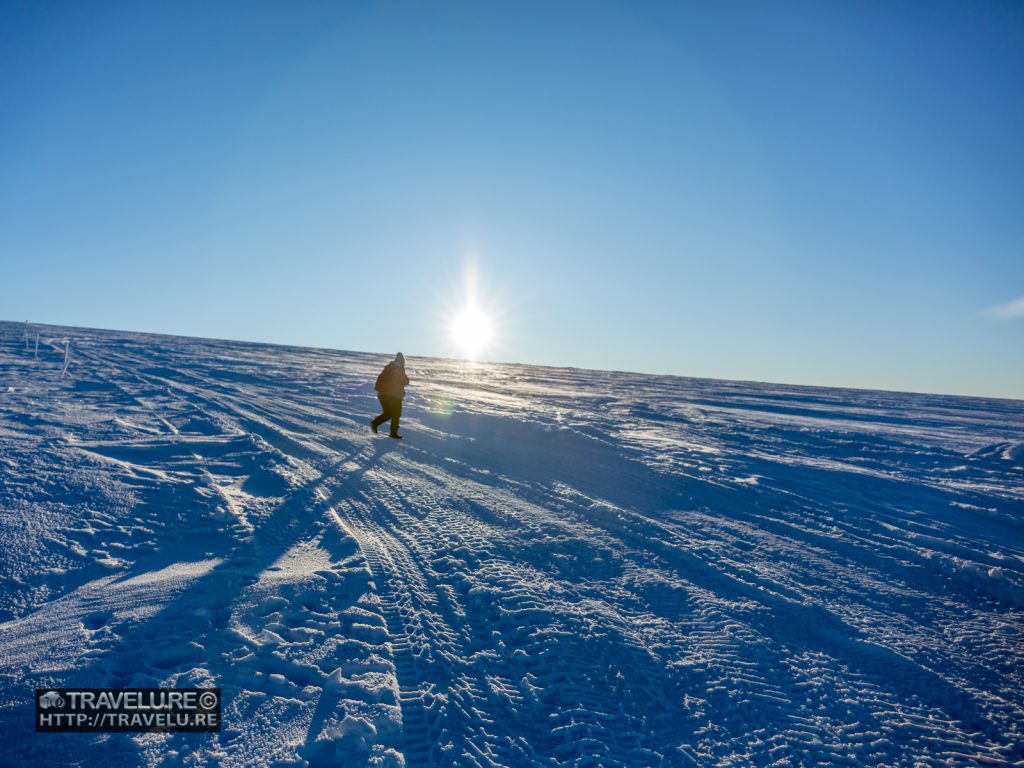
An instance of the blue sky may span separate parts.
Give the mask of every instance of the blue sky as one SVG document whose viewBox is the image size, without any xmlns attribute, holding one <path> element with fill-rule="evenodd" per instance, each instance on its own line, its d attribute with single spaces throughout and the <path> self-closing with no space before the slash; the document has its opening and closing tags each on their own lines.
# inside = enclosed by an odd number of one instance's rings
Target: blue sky
<svg viewBox="0 0 1024 768">
<path fill-rule="evenodd" d="M 476 270 L 479 301 L 495 314 L 499 339 L 485 357 L 496 360 L 714 377 L 1024 398 L 1024 6 L 1019 3 L 866 2 L 748 3 L 477 2 L 451 3 L 7 3 L 0 5 L 0 318 L 420 355 L 454 355 L 445 320 L 462 302 L 467 267 Z"/>
</svg>

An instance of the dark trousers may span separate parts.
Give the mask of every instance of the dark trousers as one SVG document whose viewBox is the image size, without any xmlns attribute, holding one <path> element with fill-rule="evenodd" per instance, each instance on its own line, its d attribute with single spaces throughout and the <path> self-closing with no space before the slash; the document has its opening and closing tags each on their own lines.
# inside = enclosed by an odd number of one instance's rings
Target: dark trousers
<svg viewBox="0 0 1024 768">
<path fill-rule="evenodd" d="M 399 423 L 402 412 L 402 398 L 383 394 L 378 394 L 378 398 L 381 404 L 383 413 L 374 419 L 373 424 L 374 428 L 378 428 L 382 424 L 390 420 L 391 424 L 390 430 L 391 434 L 397 434 L 399 427 Z"/>
</svg>

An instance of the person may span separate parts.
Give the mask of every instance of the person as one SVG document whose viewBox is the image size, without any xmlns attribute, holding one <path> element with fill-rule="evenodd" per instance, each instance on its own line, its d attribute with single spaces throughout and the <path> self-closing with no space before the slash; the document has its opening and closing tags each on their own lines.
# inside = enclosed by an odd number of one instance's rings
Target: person
<svg viewBox="0 0 1024 768">
<path fill-rule="evenodd" d="M 405 387 L 410 383 L 405 371 L 405 360 L 403 354 L 399 351 L 393 361 L 389 362 L 380 373 L 376 381 L 375 387 L 383 412 L 371 422 L 371 428 L 374 434 L 378 433 L 379 426 L 390 420 L 390 437 L 396 439 L 403 439 L 398 433 L 400 419 L 402 412 L 402 402 L 405 392 Z"/>
</svg>

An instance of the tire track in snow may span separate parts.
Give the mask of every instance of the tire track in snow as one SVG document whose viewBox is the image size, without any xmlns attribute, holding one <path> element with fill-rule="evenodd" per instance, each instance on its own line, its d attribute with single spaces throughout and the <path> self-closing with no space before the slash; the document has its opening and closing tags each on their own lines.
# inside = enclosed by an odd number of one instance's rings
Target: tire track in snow
<svg viewBox="0 0 1024 768">
<path fill-rule="evenodd" d="M 552 604 L 547 593 L 566 589 L 521 562 L 523 551 L 487 538 L 487 531 L 500 540 L 503 533 L 478 519 L 487 498 L 507 510 L 525 511 L 534 525 L 561 527 L 546 512 L 496 490 L 464 484 L 456 497 L 434 496 L 422 482 L 436 482 L 438 490 L 451 494 L 451 480 L 429 467 L 404 461 L 404 450 L 384 472 L 374 472 L 371 485 L 374 500 L 345 510 L 388 535 L 375 538 L 386 549 L 374 557 L 383 571 L 393 571 L 395 584 L 385 588 L 401 605 L 420 590 L 413 584 L 403 584 L 401 575 L 414 567 L 425 576 L 432 594 L 417 611 L 421 616 L 433 614 L 430 626 L 447 625 L 442 641 L 432 641 L 442 657 L 471 663 L 470 686 L 456 670 L 429 679 L 441 689 L 474 694 L 469 709 L 487 714 L 484 731 L 512 747 L 517 765 L 559 764 L 577 759 L 597 765 L 689 765 L 689 759 L 671 744 L 674 713 L 656 714 L 649 721 L 629 710 L 654 706 L 651 702 L 670 702 L 679 692 L 656 659 L 639 647 L 624 646 L 626 627 L 574 635 L 591 622 L 578 603 L 582 596 L 565 595 Z M 420 636 L 421 625 L 405 627 L 399 618 L 392 634 Z M 501 523 L 513 535 L 523 521 L 514 515 Z M 468 707 L 462 706 L 448 718 L 458 730 L 461 715 Z M 637 697 L 623 712 L 621 698 L 631 692 Z M 388 566 L 386 554 L 400 550 L 404 555 Z M 431 764 L 453 764 L 450 757 L 435 755 Z M 594 608 L 605 613 L 612 607 L 595 602 Z M 489 749 L 486 758 L 497 763 L 498 754 Z M 571 609 L 568 626 L 559 613 Z M 532 690 L 529 702 L 524 696 L 523 685 Z M 607 564 L 594 573 L 607 576 Z M 536 553 L 544 561 L 548 557 L 539 549 Z M 497 491 L 504 502 L 489 496 Z M 661 754 L 651 748 L 660 742 Z"/>
<path fill-rule="evenodd" d="M 692 532 L 644 514 L 581 496 L 583 503 L 568 501 L 563 507 L 567 514 L 580 515 L 581 522 L 598 525 L 622 543 L 625 558 L 633 563 L 650 563 L 652 556 L 698 595 L 692 602 L 711 606 L 709 616 L 690 630 L 700 649 L 713 652 L 715 676 L 726 683 L 725 687 L 711 687 L 711 693 L 725 694 L 731 687 L 741 692 L 738 700 L 731 695 L 717 698 L 723 711 L 760 701 L 759 706 L 785 713 L 796 702 L 807 698 L 796 675 L 776 674 L 785 687 L 767 684 L 766 669 L 782 669 L 789 663 L 773 649 L 805 649 L 813 657 L 840 659 L 852 668 L 844 685 L 852 685 L 860 701 L 875 707 L 878 714 L 894 707 L 893 693 L 904 709 L 922 707 L 932 718 L 939 712 L 956 712 L 959 728 L 985 735 L 992 746 L 998 744 L 1001 726 L 983 715 L 976 701 L 965 691 L 922 664 L 868 638 L 817 601 L 793 593 L 778 582 L 761 580 L 747 568 L 730 561 L 707 542 L 698 542 Z M 926 738 L 948 751 L 965 746 L 960 737 L 934 739 L 934 732 Z M 887 731 L 893 741 L 901 739 L 897 733 L 878 722 L 878 730 Z M 744 668 L 765 665 L 753 678 Z M 763 664 L 765 657 L 777 656 L 774 665 Z M 759 659 L 755 666 L 742 659 Z M 722 611 L 722 601 L 730 605 L 727 612 Z M 579 492 L 565 489 L 570 498 Z M 723 624 L 716 625 L 715 614 Z M 751 648 L 762 649 L 752 655 Z"/>
<path fill-rule="evenodd" d="M 375 580 L 388 625 L 401 690 L 406 756 L 417 766 L 464 765 L 485 768 L 514 765 L 524 757 L 507 736 L 498 732 L 500 725 L 488 713 L 491 707 L 472 657 L 467 657 L 464 641 L 468 628 L 459 625 L 446 592 L 430 579 L 410 548 L 376 519 L 383 509 L 353 488 L 350 500 L 335 507 L 339 524 L 359 542 Z"/>
</svg>

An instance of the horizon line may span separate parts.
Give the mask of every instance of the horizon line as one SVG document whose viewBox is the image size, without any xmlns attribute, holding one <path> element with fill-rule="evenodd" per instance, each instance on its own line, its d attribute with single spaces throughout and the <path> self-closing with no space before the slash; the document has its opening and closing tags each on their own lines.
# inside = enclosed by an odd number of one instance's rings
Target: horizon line
<svg viewBox="0 0 1024 768">
<path fill-rule="evenodd" d="M 1024 397 L 894 389 L 860 386 L 777 381 L 744 378 L 734 379 L 711 376 L 606 368 L 592 368 L 573 365 L 556 365 L 518 361 L 481 361 L 435 355 L 406 354 L 407 358 L 432 360 L 485 366 L 490 365 L 533 367 L 557 370 L 576 370 L 593 372 L 725 382 L 811 389 L 831 389 L 870 393 L 901 395 L 917 395 L 980 400 L 1000 400 L 1015 403 L 1024 403 Z M 246 344 L 251 345 L 337 352 L 350 354 L 392 356 L 394 352 L 381 352 L 276 342 L 208 336 L 199 336 L 163 331 L 132 330 L 26 321 L 0 320 L 0 324 L 16 327 L 20 326 L 91 331 L 116 334 L 126 334 Z"/>
</svg>

